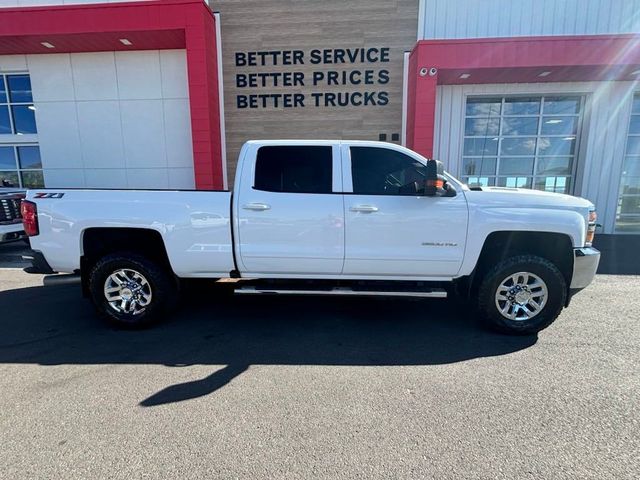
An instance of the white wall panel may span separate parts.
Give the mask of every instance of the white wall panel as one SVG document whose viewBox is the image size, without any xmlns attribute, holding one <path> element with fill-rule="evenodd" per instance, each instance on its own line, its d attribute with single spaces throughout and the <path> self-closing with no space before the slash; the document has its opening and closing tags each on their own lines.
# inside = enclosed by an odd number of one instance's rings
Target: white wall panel
<svg viewBox="0 0 640 480">
<path fill-rule="evenodd" d="M 108 169 L 104 168 L 100 169 L 85 168 L 84 172 L 85 180 L 85 187 L 98 188 L 120 188 L 124 189 L 128 188 L 126 169 Z"/>
<path fill-rule="evenodd" d="M 83 160 L 85 167 L 118 168 L 126 168 L 125 163 L 121 122 L 120 106 L 118 101 L 87 101 L 77 103 L 78 113 L 78 120 Z M 43 163 L 46 167 L 46 158 Z"/>
<path fill-rule="evenodd" d="M 65 101 L 71 101 L 75 100 L 75 94 L 70 54 L 48 54 L 46 55 L 27 55 L 28 70 L 31 76 L 33 96 L 35 102 Z"/>
<path fill-rule="evenodd" d="M 36 104 L 36 121 L 39 132 L 38 136 L 41 156 L 47 168 L 82 168 L 83 164 L 78 125 L 76 102 L 42 102 Z M 59 128 L 62 124 L 66 128 Z"/>
<path fill-rule="evenodd" d="M 190 111 L 189 104 L 187 99 L 169 99 L 163 101 L 164 113 L 165 141 L 165 148 L 167 159 L 167 163 L 169 167 L 193 167 L 193 154 L 191 128 L 189 128 L 190 122 Z"/>
<path fill-rule="evenodd" d="M 636 33 L 640 32 L 640 0 L 421 0 L 425 2 L 423 18 L 421 20 L 425 39 L 560 35 L 584 35 L 593 34 Z"/>
<path fill-rule="evenodd" d="M 187 67 L 186 56 L 184 50 L 164 50 L 160 52 L 160 60 L 162 91 L 162 98 L 188 98 L 188 88 Z"/>
<path fill-rule="evenodd" d="M 64 0 L 18 0 L 18 6 L 27 7 L 47 5 L 62 5 Z"/>
<path fill-rule="evenodd" d="M 126 168 L 162 167 L 167 168 L 167 161 L 165 149 L 165 142 L 162 100 L 131 100 L 120 102 L 122 129 Z"/>
<path fill-rule="evenodd" d="M 165 189 L 169 187 L 167 169 L 127 169 L 127 176 L 128 188 L 148 189 L 149 188 L 161 188 Z"/>
<path fill-rule="evenodd" d="M 39 142 L 47 186 L 65 187 L 126 187 L 130 185 L 140 188 L 194 188 L 193 155 L 185 50 L 138 52 L 22 55 L 0 56 L 0 72 L 28 71 L 31 77 L 38 131 L 29 141 Z M 146 171 L 156 171 L 145 180 L 141 177 Z M 69 178 L 69 185 L 64 184 L 64 178 Z"/>
<path fill-rule="evenodd" d="M 461 152 L 466 98 L 470 96 L 485 95 L 555 94 L 571 93 L 585 95 L 584 119 L 580 136 L 575 194 L 589 199 L 595 203 L 600 213 L 599 223 L 603 224 L 605 233 L 613 233 L 613 228 L 618 189 L 633 93 L 640 88 L 635 82 L 569 82 L 563 83 L 507 84 L 483 85 L 450 85 L 437 87 L 434 156 L 444 162 L 447 170 L 455 176 L 459 176 L 462 156 Z"/>
<path fill-rule="evenodd" d="M 96 53 L 84 53 L 72 54 L 71 58 L 75 91 L 75 97 L 77 101 L 88 100 L 92 101 L 99 100 L 113 100 L 118 98 L 118 89 L 114 53 L 112 52 L 98 52 Z"/>
<path fill-rule="evenodd" d="M 192 168 L 170 168 L 167 171 L 168 175 L 169 188 L 174 189 L 195 189 L 195 182 L 194 173 Z"/>
<path fill-rule="evenodd" d="M 62 169 L 44 169 L 45 185 L 49 188 L 81 188 L 85 186 L 84 169 L 69 169 L 66 168 Z"/>
<path fill-rule="evenodd" d="M 116 52 L 115 56 L 118 92 L 118 97 L 123 100 L 130 99 L 157 99 L 162 97 L 162 93 L 160 69 L 160 59 L 158 51 L 139 51 L 137 52 Z"/>
<path fill-rule="evenodd" d="M 17 71 L 27 71 L 27 63 L 25 55 L 0 55 L 0 71 L 4 73 L 12 72 Z"/>
</svg>

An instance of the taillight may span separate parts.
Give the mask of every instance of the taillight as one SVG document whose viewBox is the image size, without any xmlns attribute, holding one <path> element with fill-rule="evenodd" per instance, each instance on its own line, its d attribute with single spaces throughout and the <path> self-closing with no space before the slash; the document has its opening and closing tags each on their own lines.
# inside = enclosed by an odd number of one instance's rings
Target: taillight
<svg viewBox="0 0 640 480">
<path fill-rule="evenodd" d="M 588 217 L 588 225 L 587 229 L 585 245 L 587 246 L 591 246 L 593 242 L 595 234 L 597 218 L 597 214 L 595 210 L 590 210 Z"/>
<path fill-rule="evenodd" d="M 21 203 L 21 213 L 23 224 L 24 232 L 30 237 L 39 235 L 39 229 L 37 212 L 37 208 L 36 204 L 30 201 L 24 200 Z"/>
</svg>

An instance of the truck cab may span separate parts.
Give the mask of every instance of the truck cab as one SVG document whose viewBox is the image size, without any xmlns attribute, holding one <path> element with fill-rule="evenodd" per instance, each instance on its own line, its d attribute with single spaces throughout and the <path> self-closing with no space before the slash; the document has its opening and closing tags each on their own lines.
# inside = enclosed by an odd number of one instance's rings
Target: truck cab
<svg viewBox="0 0 640 480">
<path fill-rule="evenodd" d="M 240 269 L 248 275 L 264 278 L 316 275 L 339 278 L 439 280 L 456 276 L 462 264 L 467 233 L 468 209 L 462 185 L 449 178 L 450 195 L 424 195 L 427 162 L 413 152 L 392 144 L 373 144 L 369 142 L 296 142 L 291 145 L 274 142 L 248 142 L 243 149 L 234 198 L 235 228 L 238 233 L 237 254 Z"/>
</svg>

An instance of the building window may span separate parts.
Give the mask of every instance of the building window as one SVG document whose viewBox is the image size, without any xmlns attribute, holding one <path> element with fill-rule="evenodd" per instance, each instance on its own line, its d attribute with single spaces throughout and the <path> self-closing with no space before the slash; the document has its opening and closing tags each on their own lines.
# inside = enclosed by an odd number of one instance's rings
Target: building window
<svg viewBox="0 0 640 480">
<path fill-rule="evenodd" d="M 28 144 L 10 145 L 0 144 L 0 187 L 42 188 L 44 185 L 42 166 L 39 149 L 38 145 Z"/>
<path fill-rule="evenodd" d="M 627 232 L 640 233 L 640 94 L 636 94 L 633 99 L 632 110 L 628 132 L 626 148 L 622 171 L 616 215 L 616 221 L 615 228 L 616 232 Z"/>
<path fill-rule="evenodd" d="M 39 188 L 44 186 L 43 174 L 39 148 L 37 144 L 33 143 L 34 138 L 29 136 L 37 133 L 35 115 L 30 78 L 28 74 L 0 74 L 0 187 L 33 188 Z"/>
<path fill-rule="evenodd" d="M 570 193 L 573 188 L 573 175 L 577 150 L 578 135 L 583 99 L 579 96 L 554 96 L 473 97 L 467 98 L 461 175 L 463 180 L 472 186 L 498 186 L 532 188 L 551 192 Z"/>
<path fill-rule="evenodd" d="M 17 74 L 15 75 L 0 75 L 0 134 L 11 134 L 20 135 L 37 133 L 35 118 L 35 108 L 33 102 L 30 78 L 28 74 Z"/>
</svg>

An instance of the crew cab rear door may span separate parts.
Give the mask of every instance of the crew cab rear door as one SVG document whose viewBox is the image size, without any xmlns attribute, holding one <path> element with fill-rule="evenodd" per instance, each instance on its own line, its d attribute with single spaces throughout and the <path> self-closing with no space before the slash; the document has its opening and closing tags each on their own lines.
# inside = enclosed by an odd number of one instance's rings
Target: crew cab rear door
<svg viewBox="0 0 640 480">
<path fill-rule="evenodd" d="M 395 149 L 391 146 L 373 146 L 365 144 L 343 144 L 342 149 L 345 196 L 345 254 L 344 275 L 360 275 L 413 278 L 418 277 L 450 277 L 456 275 L 461 266 L 464 254 L 468 217 L 467 202 L 462 191 L 451 197 L 427 197 L 411 188 L 415 183 L 424 182 L 425 168 L 422 158 L 404 149 Z"/>
<path fill-rule="evenodd" d="M 303 142 L 299 144 L 285 145 L 274 144 L 254 144 L 245 153 L 235 206 L 239 260 L 243 274 L 258 274 L 263 277 L 276 276 L 297 276 L 341 273 L 344 259 L 344 208 L 342 191 L 341 158 L 338 144 Z"/>
</svg>

